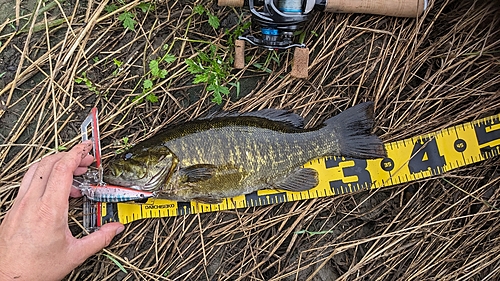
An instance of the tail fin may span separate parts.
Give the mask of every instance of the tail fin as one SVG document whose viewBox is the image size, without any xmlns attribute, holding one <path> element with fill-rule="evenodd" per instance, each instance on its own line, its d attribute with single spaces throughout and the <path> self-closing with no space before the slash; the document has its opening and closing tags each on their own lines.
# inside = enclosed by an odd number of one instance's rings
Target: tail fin
<svg viewBox="0 0 500 281">
<path fill-rule="evenodd" d="M 372 134 L 371 132 L 374 122 L 374 106 L 373 102 L 367 102 L 365 103 L 359 104 L 344 111 L 338 115 L 331 118 L 325 121 L 326 127 L 334 127 L 339 139 L 340 153 L 343 156 L 357 158 L 377 158 L 386 157 L 387 154 L 384 146 L 382 142 L 377 136 Z"/>
</svg>

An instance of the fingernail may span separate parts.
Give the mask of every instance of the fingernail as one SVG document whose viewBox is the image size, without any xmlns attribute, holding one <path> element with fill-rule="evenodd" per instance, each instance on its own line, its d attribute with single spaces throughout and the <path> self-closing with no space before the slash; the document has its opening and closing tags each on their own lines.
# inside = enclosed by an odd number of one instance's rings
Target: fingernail
<svg viewBox="0 0 500 281">
<path fill-rule="evenodd" d="M 125 226 L 121 225 L 123 226 L 118 227 L 116 230 L 116 231 L 115 235 L 117 235 L 124 231 L 125 230 Z"/>
</svg>

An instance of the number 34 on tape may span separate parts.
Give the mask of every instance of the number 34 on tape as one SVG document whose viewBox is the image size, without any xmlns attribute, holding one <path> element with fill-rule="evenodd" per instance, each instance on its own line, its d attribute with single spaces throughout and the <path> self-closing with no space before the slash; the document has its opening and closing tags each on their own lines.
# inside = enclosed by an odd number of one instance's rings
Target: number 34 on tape
<svg viewBox="0 0 500 281">
<path fill-rule="evenodd" d="M 444 129 L 440 131 L 400 141 L 385 144 L 388 154 L 387 158 L 370 160 L 348 159 L 340 157 L 328 158 L 318 162 L 324 162 L 324 166 L 320 168 L 318 164 L 312 164 L 311 167 L 322 169 L 323 183 L 331 188 L 334 194 L 341 194 L 365 188 L 378 188 L 412 181 L 444 173 L 451 170 L 488 159 L 498 155 L 500 151 L 500 114 L 476 121 Z"/>
<path fill-rule="evenodd" d="M 107 222 L 116 221 L 127 223 L 140 219 L 172 216 L 217 211 L 287 202 L 347 193 L 365 189 L 377 188 L 399 184 L 437 175 L 454 169 L 485 160 L 498 155 L 500 146 L 500 114 L 449 128 L 433 133 L 385 144 L 388 153 L 387 158 L 381 159 L 365 160 L 340 157 L 327 157 L 311 161 L 304 166 L 318 170 L 319 182 L 318 186 L 310 190 L 301 192 L 292 192 L 277 190 L 262 190 L 246 195 L 226 199 L 220 204 L 205 204 L 194 202 L 178 202 L 160 199 L 150 199 L 145 203 L 103 203 L 87 201 L 84 204 L 85 215 L 90 223 L 84 226 L 88 228 L 97 227 Z"/>
</svg>

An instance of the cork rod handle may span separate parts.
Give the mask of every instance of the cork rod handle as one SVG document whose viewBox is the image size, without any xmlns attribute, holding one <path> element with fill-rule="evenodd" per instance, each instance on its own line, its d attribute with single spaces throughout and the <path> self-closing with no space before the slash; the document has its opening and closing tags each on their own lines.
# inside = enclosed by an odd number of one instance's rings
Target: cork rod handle
<svg viewBox="0 0 500 281">
<path fill-rule="evenodd" d="M 419 17 L 427 7 L 427 0 L 327 0 L 324 12 L 341 13 L 357 13 L 381 15 L 400 17 Z"/>
<path fill-rule="evenodd" d="M 236 7 L 243 7 L 244 5 L 244 0 L 218 0 L 218 6 L 223 7 L 223 6 Z"/>
</svg>

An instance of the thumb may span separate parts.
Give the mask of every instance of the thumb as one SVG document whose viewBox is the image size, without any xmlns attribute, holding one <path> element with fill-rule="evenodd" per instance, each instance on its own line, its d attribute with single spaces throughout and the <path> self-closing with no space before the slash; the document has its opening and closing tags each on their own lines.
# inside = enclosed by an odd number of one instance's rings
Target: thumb
<svg viewBox="0 0 500 281">
<path fill-rule="evenodd" d="M 89 257 L 93 255 L 101 250 L 105 247 L 109 245 L 113 238 L 118 234 L 122 232 L 125 228 L 123 224 L 116 222 L 108 223 L 101 226 L 99 230 L 84 237 L 78 240 L 75 246 L 75 257 L 81 257 L 85 261 Z"/>
</svg>

